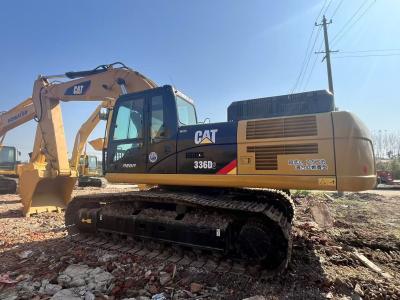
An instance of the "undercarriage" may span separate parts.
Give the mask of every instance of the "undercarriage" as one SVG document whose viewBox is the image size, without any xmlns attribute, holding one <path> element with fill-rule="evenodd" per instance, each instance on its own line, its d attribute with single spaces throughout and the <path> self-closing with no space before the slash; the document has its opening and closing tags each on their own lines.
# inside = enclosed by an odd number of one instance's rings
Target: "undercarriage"
<svg viewBox="0 0 400 300">
<path fill-rule="evenodd" d="M 96 177 L 84 176 L 80 176 L 78 179 L 78 186 L 81 187 L 102 187 L 104 184 L 101 178 Z"/>
<path fill-rule="evenodd" d="M 17 179 L 15 178 L 11 178 L 0 175 L 0 194 L 15 194 L 17 189 Z"/>
<path fill-rule="evenodd" d="M 246 189 L 215 189 L 177 190 L 161 188 L 157 188 L 148 191 L 75 197 L 70 203 L 66 211 L 66 225 L 71 235 L 79 233 L 95 236 L 109 237 L 110 239 L 131 240 L 135 243 L 144 243 L 150 245 L 155 243 L 217 255 L 240 261 L 265 269 L 279 271 L 285 269 L 290 259 L 291 245 L 291 226 L 294 215 L 294 208 L 290 198 L 283 192 L 274 190 Z"/>
</svg>

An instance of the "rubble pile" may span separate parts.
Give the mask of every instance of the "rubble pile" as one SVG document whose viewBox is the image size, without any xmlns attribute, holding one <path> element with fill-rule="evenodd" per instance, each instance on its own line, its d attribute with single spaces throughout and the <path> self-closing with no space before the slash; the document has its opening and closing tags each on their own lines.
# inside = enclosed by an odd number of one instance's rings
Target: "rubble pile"
<svg viewBox="0 0 400 300">
<path fill-rule="evenodd" d="M 202 267 L 184 266 L 167 260 L 155 259 L 93 247 L 70 240 L 63 227 L 63 214 L 48 213 L 26 219 L 19 212 L 20 205 L 18 195 L 1 195 L 0 204 L 0 299 L 82 299 L 86 300 L 103 299 L 167 300 L 172 299 L 243 299 L 250 300 L 283 299 L 400 299 L 400 220 L 400 193 L 389 197 L 376 194 L 347 194 L 343 197 L 326 197 L 322 194 L 304 195 L 295 199 L 297 212 L 293 232 L 293 250 L 292 259 L 287 270 L 281 274 L 270 278 L 258 279 L 239 272 L 222 273 Z M 368 267 L 370 262 L 379 269 Z M 365 257 L 367 263 L 360 260 L 360 256 Z"/>
</svg>

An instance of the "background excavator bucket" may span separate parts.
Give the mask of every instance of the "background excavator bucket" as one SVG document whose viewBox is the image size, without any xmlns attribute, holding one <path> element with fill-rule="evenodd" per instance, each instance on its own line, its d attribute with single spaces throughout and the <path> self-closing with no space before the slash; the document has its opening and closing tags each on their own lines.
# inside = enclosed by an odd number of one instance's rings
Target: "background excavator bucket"
<svg viewBox="0 0 400 300">
<path fill-rule="evenodd" d="M 89 142 L 90 145 L 97 151 L 102 151 L 104 147 L 104 138 L 100 138 L 90 141 Z"/>
<path fill-rule="evenodd" d="M 41 166 L 30 164 L 25 166 L 23 171 L 20 176 L 19 183 L 19 192 L 21 196 L 23 207 L 23 214 L 26 216 L 43 212 L 54 211 L 60 211 L 65 208 L 67 204 L 71 199 L 72 191 L 77 180 L 77 176 L 50 177 L 44 176 L 45 172 L 45 166 Z"/>
</svg>

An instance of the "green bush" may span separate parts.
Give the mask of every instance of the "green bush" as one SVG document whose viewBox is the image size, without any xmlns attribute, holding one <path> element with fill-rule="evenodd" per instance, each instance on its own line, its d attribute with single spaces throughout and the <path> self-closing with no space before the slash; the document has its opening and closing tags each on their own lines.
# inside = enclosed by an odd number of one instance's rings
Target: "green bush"
<svg viewBox="0 0 400 300">
<path fill-rule="evenodd" d="M 394 179 L 400 179 L 400 159 L 396 158 L 398 159 L 392 159 L 389 164 L 389 170 L 392 172 Z"/>
</svg>

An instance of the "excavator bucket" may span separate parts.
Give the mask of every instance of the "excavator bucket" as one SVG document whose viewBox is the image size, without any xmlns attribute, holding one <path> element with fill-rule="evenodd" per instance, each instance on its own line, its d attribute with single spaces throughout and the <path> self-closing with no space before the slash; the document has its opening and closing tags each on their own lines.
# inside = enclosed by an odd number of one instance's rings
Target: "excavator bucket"
<svg viewBox="0 0 400 300">
<path fill-rule="evenodd" d="M 90 145 L 97 151 L 102 151 L 104 147 L 104 138 L 100 138 L 90 141 L 89 142 Z"/>
<path fill-rule="evenodd" d="M 21 173 L 19 181 L 20 185 L 19 190 L 22 199 L 23 209 L 23 214 L 26 216 L 43 212 L 60 211 L 65 208 L 68 203 L 71 199 L 73 189 L 77 180 L 77 176 L 49 177 L 45 176 L 45 165 L 41 166 L 30 164 L 28 164 Z"/>
</svg>

